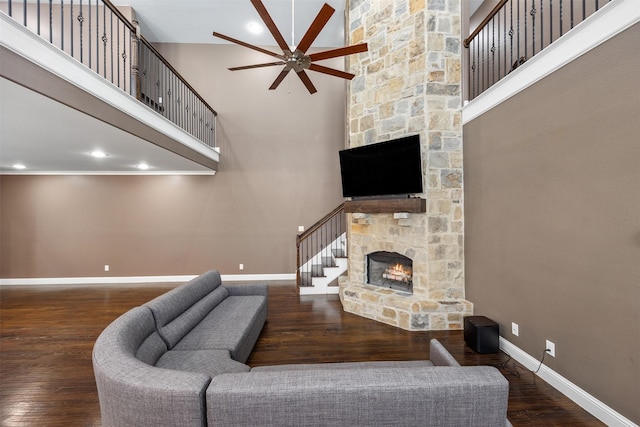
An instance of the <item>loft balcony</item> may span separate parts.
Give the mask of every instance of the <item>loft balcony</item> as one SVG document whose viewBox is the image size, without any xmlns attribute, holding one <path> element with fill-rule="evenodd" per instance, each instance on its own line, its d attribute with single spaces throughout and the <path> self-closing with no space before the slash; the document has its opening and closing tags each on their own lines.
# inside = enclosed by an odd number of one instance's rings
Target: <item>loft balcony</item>
<svg viewBox="0 0 640 427">
<path fill-rule="evenodd" d="M 2 158 L 0 162 L 0 174 L 50 174 L 63 173 L 118 174 L 143 173 L 214 174 L 218 168 L 219 154 L 216 143 L 216 112 L 140 34 L 138 26 L 107 1 L 80 1 L 58 2 L 0 2 L 0 88 L 2 99 L 0 119 Z M 87 154 L 97 148 L 108 156 L 98 161 Z M 14 170 L 15 163 L 27 163 L 24 170 Z M 136 168 L 142 161 L 149 167 L 143 172 Z"/>
</svg>

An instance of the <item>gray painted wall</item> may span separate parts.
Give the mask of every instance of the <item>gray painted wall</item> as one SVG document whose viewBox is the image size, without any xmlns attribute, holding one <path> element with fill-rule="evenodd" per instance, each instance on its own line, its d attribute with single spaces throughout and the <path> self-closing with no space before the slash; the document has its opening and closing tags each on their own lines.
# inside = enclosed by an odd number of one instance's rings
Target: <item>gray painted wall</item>
<svg viewBox="0 0 640 427">
<path fill-rule="evenodd" d="M 505 338 L 534 357 L 542 357 L 546 338 L 556 343 L 556 358 L 545 358 L 545 364 L 636 423 L 640 423 L 640 358 L 640 115 L 639 50 L 640 25 L 636 25 L 464 126 L 466 237 L 466 276 L 467 298 L 474 303 L 476 315 L 485 315 L 497 321 Z M 511 321 L 519 324 L 519 337 L 511 335 Z"/>
<path fill-rule="evenodd" d="M 135 177 L 113 176 L 0 176 L 0 278 L 163 275 L 194 274 L 216 267 L 224 274 L 293 274 L 295 270 L 295 241 L 298 225 L 309 227 L 342 202 L 338 150 L 344 148 L 346 84 L 342 79 L 310 73 L 319 93 L 310 95 L 295 75 L 290 75 L 275 92 L 268 90 L 280 67 L 231 73 L 227 67 L 265 61 L 265 56 L 241 47 L 213 45 L 168 45 L 159 47 L 168 60 L 219 113 L 218 128 L 221 153 L 219 172 L 214 177 L 158 176 Z M 104 264 L 110 264 L 110 273 L 104 273 Z"/>
</svg>

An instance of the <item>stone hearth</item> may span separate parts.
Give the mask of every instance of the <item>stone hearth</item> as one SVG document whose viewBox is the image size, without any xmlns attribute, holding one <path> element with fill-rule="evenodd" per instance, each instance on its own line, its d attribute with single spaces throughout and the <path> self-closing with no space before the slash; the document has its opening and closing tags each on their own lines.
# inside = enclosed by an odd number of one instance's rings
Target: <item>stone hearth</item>
<svg viewBox="0 0 640 427">
<path fill-rule="evenodd" d="M 349 45 L 367 41 L 370 51 L 348 57 L 349 71 L 356 75 L 349 87 L 348 121 L 349 125 L 349 148 L 416 134 L 420 134 L 425 192 L 417 196 L 426 199 L 426 212 L 397 215 L 385 213 L 348 214 L 348 275 L 341 280 L 340 297 L 346 311 L 409 330 L 462 329 L 464 316 L 474 313 L 472 304 L 465 300 L 464 281 L 464 255 L 462 126 L 460 1 L 444 0 L 384 0 L 373 2 L 351 0 L 348 4 Z M 412 294 L 366 284 L 366 255 L 376 251 L 397 252 L 413 260 Z"/>
</svg>

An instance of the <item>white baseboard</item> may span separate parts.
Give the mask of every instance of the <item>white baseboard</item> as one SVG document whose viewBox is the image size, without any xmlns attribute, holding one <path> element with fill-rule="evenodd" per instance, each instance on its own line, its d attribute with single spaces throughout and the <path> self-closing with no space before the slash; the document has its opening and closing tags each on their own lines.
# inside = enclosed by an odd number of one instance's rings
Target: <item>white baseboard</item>
<svg viewBox="0 0 640 427">
<path fill-rule="evenodd" d="M 640 427 L 631 421 L 565 378 L 543 364 L 537 374 L 541 378 L 602 422 L 611 427 L 617 426 L 626 427 Z M 535 371 L 540 364 L 540 360 L 531 356 L 519 348 L 502 337 L 500 337 L 500 349 L 504 351 L 521 364 L 531 371 Z"/>
<path fill-rule="evenodd" d="M 182 282 L 186 282 L 196 277 L 198 275 L 175 275 L 173 276 L 138 276 L 116 277 L 82 277 L 60 278 L 28 278 L 0 279 L 0 286 L 40 286 L 63 285 L 93 285 L 116 284 L 165 283 Z M 269 281 L 296 280 L 296 274 L 244 274 L 242 275 L 221 275 L 222 280 L 227 282 L 238 281 Z"/>
</svg>

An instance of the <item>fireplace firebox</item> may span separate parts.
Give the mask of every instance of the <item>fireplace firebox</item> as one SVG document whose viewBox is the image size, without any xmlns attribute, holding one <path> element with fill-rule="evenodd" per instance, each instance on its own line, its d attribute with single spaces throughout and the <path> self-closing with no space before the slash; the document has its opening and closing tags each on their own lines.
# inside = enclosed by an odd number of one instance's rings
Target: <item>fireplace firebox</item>
<svg viewBox="0 0 640 427">
<path fill-rule="evenodd" d="M 379 251 L 368 254 L 366 258 L 367 274 L 367 283 L 370 284 L 404 292 L 412 293 L 413 285 L 412 278 L 413 274 L 412 265 L 412 260 L 405 256 L 395 252 Z"/>
</svg>

